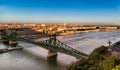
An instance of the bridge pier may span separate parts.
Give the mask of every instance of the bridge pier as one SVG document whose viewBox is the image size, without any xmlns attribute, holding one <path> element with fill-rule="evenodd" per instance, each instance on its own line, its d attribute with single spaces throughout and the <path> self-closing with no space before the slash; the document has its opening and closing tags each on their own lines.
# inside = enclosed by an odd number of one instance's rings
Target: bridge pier
<svg viewBox="0 0 120 70">
<path fill-rule="evenodd" d="M 17 41 L 11 41 L 10 39 L 9 44 L 10 45 L 13 47 L 15 47 L 19 44 L 18 43 Z"/>
<path fill-rule="evenodd" d="M 51 49 L 48 53 L 47 58 L 53 57 L 57 56 L 57 52 L 51 51 Z"/>
<path fill-rule="evenodd" d="M 29 43 L 36 45 L 37 45 L 46 49 L 49 50 L 47 57 L 47 58 L 51 60 L 50 58 L 52 58 L 56 57 L 57 59 L 57 52 L 59 52 L 67 54 L 78 58 L 82 56 L 87 57 L 87 54 L 81 52 L 75 49 L 70 47 L 71 46 L 68 46 L 62 42 L 58 40 L 57 39 L 55 34 L 50 37 L 50 39 L 44 41 L 38 42 L 37 42 L 27 39 L 24 38 L 19 35 L 16 34 L 16 33 L 12 33 L 8 35 L 6 33 L 5 36 L 2 36 L 3 39 L 9 40 L 9 44 L 8 42 L 7 44 L 17 48 L 16 45 L 17 47 L 18 43 L 17 41 L 21 41 Z"/>
</svg>

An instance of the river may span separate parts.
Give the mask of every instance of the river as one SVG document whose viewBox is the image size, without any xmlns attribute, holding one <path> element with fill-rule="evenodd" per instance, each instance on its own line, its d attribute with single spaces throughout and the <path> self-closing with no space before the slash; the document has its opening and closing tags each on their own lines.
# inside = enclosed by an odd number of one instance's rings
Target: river
<svg viewBox="0 0 120 70">
<path fill-rule="evenodd" d="M 38 46 L 22 42 L 19 42 L 19 45 L 23 46 L 25 48 L 22 50 L 18 50 L 5 53 L 1 54 L 0 55 L 0 70 L 65 70 L 66 66 L 72 63 L 73 62 L 77 61 L 77 59 L 76 58 L 65 54 L 60 53 L 59 52 L 57 57 L 58 58 L 49 60 L 45 57 L 47 57 L 47 53 L 48 51 Z M 89 54 L 94 49 L 101 46 L 102 45 L 108 45 L 107 43 L 110 39 L 113 43 L 119 41 L 120 39 L 120 31 L 115 31 L 113 32 L 97 32 L 83 33 L 74 35 L 66 36 L 58 36 L 57 38 L 61 41 L 70 46 L 85 53 Z M 10 47 L 2 43 L 0 43 L 0 48 L 1 48 Z"/>
</svg>

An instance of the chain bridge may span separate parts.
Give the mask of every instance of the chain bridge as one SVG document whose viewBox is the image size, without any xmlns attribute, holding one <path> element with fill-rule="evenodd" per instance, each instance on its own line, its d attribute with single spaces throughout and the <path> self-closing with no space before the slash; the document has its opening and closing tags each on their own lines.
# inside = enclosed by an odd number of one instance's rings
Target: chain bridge
<svg viewBox="0 0 120 70">
<path fill-rule="evenodd" d="M 8 35 L 6 34 L 2 36 L 3 38 L 8 40 L 11 41 L 20 41 L 29 43 L 40 46 L 41 47 L 50 51 L 51 52 L 56 52 L 57 53 L 58 52 L 70 55 L 76 57 L 76 58 L 87 57 L 88 55 L 73 48 L 65 44 L 57 39 L 55 35 L 51 36 L 50 36 L 48 40 L 40 41 L 36 42 L 28 39 L 26 39 L 15 33 L 12 33 Z"/>
</svg>

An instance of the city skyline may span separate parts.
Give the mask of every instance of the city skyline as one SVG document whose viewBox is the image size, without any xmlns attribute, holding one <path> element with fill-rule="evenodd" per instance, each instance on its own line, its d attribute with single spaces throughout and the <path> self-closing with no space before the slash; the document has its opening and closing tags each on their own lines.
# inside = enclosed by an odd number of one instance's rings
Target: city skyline
<svg viewBox="0 0 120 70">
<path fill-rule="evenodd" d="M 87 24 L 88 23 L 96 22 L 101 23 L 108 24 L 110 23 L 119 24 L 120 20 L 120 1 L 118 0 L 1 0 L 0 5 L 0 22 L 33 22 L 38 22 L 43 23 L 41 22 L 48 23 L 81 23 L 83 22 Z"/>
</svg>

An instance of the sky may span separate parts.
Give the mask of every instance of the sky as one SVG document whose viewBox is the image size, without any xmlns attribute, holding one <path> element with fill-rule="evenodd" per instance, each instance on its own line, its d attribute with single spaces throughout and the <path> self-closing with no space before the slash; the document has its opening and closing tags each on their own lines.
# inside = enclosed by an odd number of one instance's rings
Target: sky
<svg viewBox="0 0 120 70">
<path fill-rule="evenodd" d="M 120 0 L 0 0 L 0 22 L 31 22 L 29 23 L 36 22 L 34 23 L 40 22 L 57 23 L 55 22 L 64 23 L 81 23 L 98 22 L 107 23 L 105 24 L 112 23 L 119 24 L 120 22 Z"/>
</svg>

